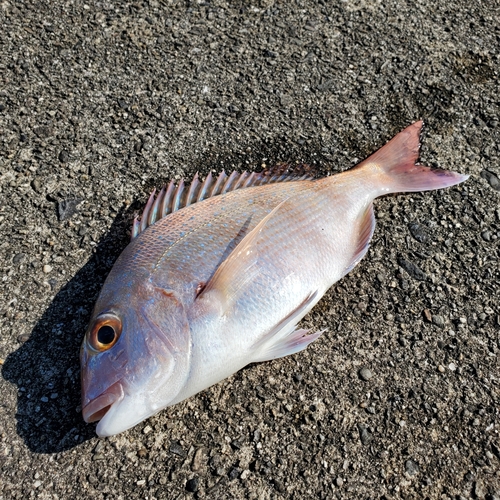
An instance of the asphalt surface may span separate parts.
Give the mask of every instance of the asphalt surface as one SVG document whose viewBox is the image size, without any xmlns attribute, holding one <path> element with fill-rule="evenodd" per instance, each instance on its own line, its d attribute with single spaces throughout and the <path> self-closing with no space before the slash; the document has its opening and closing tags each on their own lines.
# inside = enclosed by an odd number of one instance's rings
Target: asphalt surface
<svg viewBox="0 0 500 500">
<path fill-rule="evenodd" d="M 500 498 L 499 394 L 500 390 L 500 254 L 499 77 L 500 13 L 496 1 L 271 1 L 38 2 L 0 1 L 0 393 L 0 499 L 51 498 L 229 498 L 268 499 L 295 498 Z M 104 278 L 128 240 L 131 221 L 152 188 L 169 179 L 221 171 L 260 169 L 279 162 L 306 162 L 321 175 L 347 169 L 418 118 L 425 120 L 421 162 L 472 175 L 464 185 L 437 192 L 387 197 L 376 202 L 377 225 L 371 250 L 359 266 L 331 289 L 302 324 L 329 331 L 302 354 L 246 368 L 229 379 L 117 436 L 100 440 L 81 417 L 78 352 L 90 313 Z"/>
</svg>

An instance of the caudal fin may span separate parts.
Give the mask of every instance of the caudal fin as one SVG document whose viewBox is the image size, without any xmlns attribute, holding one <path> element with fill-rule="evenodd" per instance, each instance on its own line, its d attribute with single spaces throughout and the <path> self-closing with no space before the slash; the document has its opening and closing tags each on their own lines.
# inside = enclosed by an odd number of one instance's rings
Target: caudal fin
<svg viewBox="0 0 500 500">
<path fill-rule="evenodd" d="M 426 191 L 448 187 L 458 184 L 466 180 L 470 176 L 440 169 L 433 169 L 420 165 L 414 165 L 419 155 L 419 137 L 423 122 L 419 121 L 414 123 L 398 134 L 384 146 L 358 165 L 355 169 L 362 169 L 370 172 L 370 176 L 375 176 L 376 182 L 381 194 L 400 192 Z"/>
</svg>

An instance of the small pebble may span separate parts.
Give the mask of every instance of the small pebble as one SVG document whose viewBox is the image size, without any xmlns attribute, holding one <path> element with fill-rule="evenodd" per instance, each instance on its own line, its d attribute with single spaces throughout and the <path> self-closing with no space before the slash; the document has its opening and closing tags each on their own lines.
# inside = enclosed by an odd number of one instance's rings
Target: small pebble
<svg viewBox="0 0 500 500">
<path fill-rule="evenodd" d="M 482 178 L 486 179 L 492 188 L 496 190 L 500 191 L 500 179 L 493 173 L 489 171 L 485 170 L 480 173 Z"/>
<path fill-rule="evenodd" d="M 427 241 L 427 235 L 424 230 L 420 224 L 416 222 L 413 222 L 409 224 L 409 229 L 411 234 L 414 238 L 416 240 L 421 243 L 423 243 Z"/>
<path fill-rule="evenodd" d="M 41 181 L 37 178 L 36 178 L 31 182 L 31 186 L 35 192 L 39 194 L 42 192 L 42 188 Z"/>
<path fill-rule="evenodd" d="M 169 450 L 170 452 L 179 456 L 184 457 L 186 456 L 186 452 L 185 451 L 179 443 L 174 441 L 175 442 L 172 442 L 169 448 Z"/>
<path fill-rule="evenodd" d="M 366 381 L 370 380 L 373 376 L 373 373 L 368 368 L 364 367 L 359 371 L 359 375 L 362 380 Z"/>
<path fill-rule="evenodd" d="M 251 474 L 250 470 L 247 469 L 242 472 L 240 477 L 242 480 L 246 480 L 250 475 Z"/>
<path fill-rule="evenodd" d="M 438 366 L 438 371 L 442 373 L 446 372 L 445 371 L 445 367 L 441 365 Z"/>
<path fill-rule="evenodd" d="M 135 483 L 139 486 L 144 486 L 146 482 L 146 480 L 142 479 L 140 480 L 139 480 Z"/>
<path fill-rule="evenodd" d="M 481 236 L 485 241 L 490 242 L 491 240 L 491 235 L 490 231 L 486 230 L 481 233 Z"/>
<path fill-rule="evenodd" d="M 416 475 L 419 471 L 419 467 L 417 463 L 413 460 L 412 459 L 408 459 L 405 463 L 405 469 L 406 473 L 410 476 L 412 476 Z"/>
<path fill-rule="evenodd" d="M 204 462 L 205 462 L 205 453 L 203 448 L 198 448 L 200 449 L 197 449 L 194 455 L 192 463 L 192 470 L 196 472 L 197 471 L 201 470 Z"/>
<path fill-rule="evenodd" d="M 283 493 L 285 492 L 285 486 L 282 480 L 278 478 L 274 478 L 273 480 L 273 484 L 275 488 L 278 492 Z"/>
<path fill-rule="evenodd" d="M 341 477 L 337 477 L 335 481 L 335 483 L 337 486 L 338 487 L 342 487 L 343 483 L 343 481 Z"/>
<path fill-rule="evenodd" d="M 442 328 L 445 324 L 445 322 L 444 318 L 440 315 L 433 315 L 432 318 L 432 322 L 437 326 Z"/>
<path fill-rule="evenodd" d="M 147 425 L 143 430 L 144 435 L 145 434 L 148 434 L 153 430 L 151 426 Z"/>
<path fill-rule="evenodd" d="M 81 203 L 82 199 L 66 199 L 59 202 L 57 206 L 58 216 L 60 221 L 66 220 L 72 217 L 78 211 L 77 206 Z"/>
<path fill-rule="evenodd" d="M 25 258 L 26 254 L 22 253 L 19 253 L 14 256 L 13 261 L 14 264 L 18 264 L 22 262 Z"/>
<path fill-rule="evenodd" d="M 397 258 L 398 264 L 413 278 L 420 281 L 424 281 L 427 280 L 427 276 L 424 271 L 420 269 L 417 265 L 410 261 L 406 259 L 400 254 Z"/>
<path fill-rule="evenodd" d="M 65 150 L 63 150 L 59 153 L 58 158 L 61 163 L 67 163 L 70 157 L 69 153 Z"/>
<path fill-rule="evenodd" d="M 51 272 L 52 271 L 52 267 L 49 265 L 47 264 L 43 266 L 43 272 L 46 273 L 46 274 Z"/>
<path fill-rule="evenodd" d="M 368 430 L 366 426 L 362 424 L 358 424 L 358 428 L 360 436 L 361 443 L 366 446 L 371 440 L 371 435 Z"/>
<path fill-rule="evenodd" d="M 476 481 L 474 485 L 474 494 L 475 498 L 482 499 L 486 497 L 487 492 L 483 485 L 481 481 Z"/>
<path fill-rule="evenodd" d="M 240 475 L 241 474 L 241 470 L 239 468 L 235 467 L 233 467 L 230 471 L 228 475 L 230 481 L 237 479 Z"/>
</svg>

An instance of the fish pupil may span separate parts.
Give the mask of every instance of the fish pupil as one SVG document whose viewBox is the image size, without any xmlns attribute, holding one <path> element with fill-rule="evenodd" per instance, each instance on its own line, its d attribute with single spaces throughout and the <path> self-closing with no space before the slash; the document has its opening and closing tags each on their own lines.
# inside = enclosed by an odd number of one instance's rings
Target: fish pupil
<svg viewBox="0 0 500 500">
<path fill-rule="evenodd" d="M 104 325 L 98 330 L 97 335 L 97 339 L 99 343 L 105 345 L 109 344 L 113 342 L 115 338 L 115 331 L 112 327 L 108 325 Z"/>
</svg>

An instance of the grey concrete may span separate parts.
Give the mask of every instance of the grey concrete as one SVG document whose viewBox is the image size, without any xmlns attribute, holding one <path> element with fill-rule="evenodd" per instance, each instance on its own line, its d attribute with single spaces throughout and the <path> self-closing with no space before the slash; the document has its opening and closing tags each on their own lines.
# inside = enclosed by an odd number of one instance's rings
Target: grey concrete
<svg viewBox="0 0 500 500">
<path fill-rule="evenodd" d="M 2 363 L 0 414 L 0 498 L 263 498 L 500 498 L 499 377 L 500 290 L 499 285 L 500 196 L 499 185 L 499 10 L 496 1 L 477 1 L 248 1 L 38 2 L 5 0 L 0 2 L 0 356 Z M 140 209 L 152 187 L 174 177 L 236 169 L 256 169 L 282 161 L 304 161 L 317 167 L 318 175 L 344 170 L 375 150 L 402 128 L 421 117 L 426 121 L 422 151 L 423 163 L 472 174 L 467 184 L 441 192 L 387 197 L 376 202 L 377 226 L 371 250 L 360 266 L 330 290 L 303 325 L 329 331 L 303 354 L 250 367 L 214 387 L 116 437 L 100 441 L 80 417 L 78 348 L 101 283 L 127 240 L 132 215 Z"/>
</svg>

